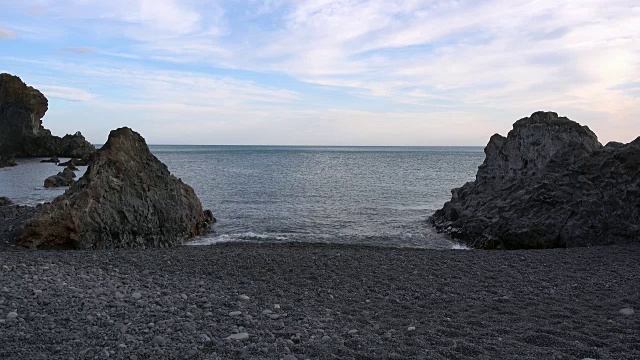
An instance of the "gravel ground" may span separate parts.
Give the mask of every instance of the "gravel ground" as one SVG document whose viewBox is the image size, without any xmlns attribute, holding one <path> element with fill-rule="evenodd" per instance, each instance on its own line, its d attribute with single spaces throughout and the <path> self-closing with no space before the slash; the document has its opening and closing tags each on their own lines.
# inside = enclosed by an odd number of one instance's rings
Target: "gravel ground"
<svg viewBox="0 0 640 360">
<path fill-rule="evenodd" d="M 311 244 L 251 244 L 231 243 L 205 247 L 184 247 L 169 249 L 102 251 L 0 251 L 0 359 L 287 359 L 640 359 L 640 246 L 619 246 L 533 251 L 446 251 Z"/>
</svg>

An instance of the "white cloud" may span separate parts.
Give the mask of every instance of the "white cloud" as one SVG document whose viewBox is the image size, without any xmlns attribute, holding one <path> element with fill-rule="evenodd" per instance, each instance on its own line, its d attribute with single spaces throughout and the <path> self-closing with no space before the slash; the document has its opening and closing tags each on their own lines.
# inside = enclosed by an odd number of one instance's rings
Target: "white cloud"
<svg viewBox="0 0 640 360">
<path fill-rule="evenodd" d="M 393 134 L 408 143 L 414 131 L 434 131 L 443 111 L 456 114 L 445 117 L 451 122 L 461 121 L 465 126 L 440 128 L 443 139 L 471 139 L 471 129 L 482 130 L 472 124 L 495 124 L 507 129 L 513 121 L 536 110 L 554 110 L 591 126 L 604 139 L 630 140 L 640 133 L 640 124 L 634 114 L 640 103 L 637 92 L 617 90 L 616 86 L 640 80 L 640 7 L 626 0 L 563 2 L 552 0 L 525 1 L 419 0 L 295 0 L 234 2 L 190 0 L 126 1 L 73 0 L 65 1 L 42 0 L 45 15 L 61 22 L 93 24 L 103 36 L 123 42 L 121 49 L 90 45 L 99 54 L 109 54 L 129 60 L 152 60 L 181 70 L 173 71 L 146 69 L 139 65 L 120 70 L 113 64 L 86 63 L 79 68 L 82 76 L 119 87 L 163 117 L 161 106 L 173 106 L 172 116 L 179 116 L 179 111 L 217 118 L 227 116 L 236 120 L 237 129 L 261 128 L 258 124 L 240 119 L 262 118 L 265 124 L 295 128 L 299 122 L 313 122 L 327 142 L 345 134 L 359 140 L 358 133 L 342 132 L 328 124 L 371 126 L 385 133 L 386 137 L 365 132 L 374 139 L 388 143 Z M 288 76 L 321 88 L 329 87 L 348 96 L 373 102 L 380 98 L 390 107 L 386 112 L 353 107 L 352 113 L 318 104 L 316 113 L 303 113 L 293 106 L 310 99 L 304 94 L 279 85 L 207 73 L 210 67 L 250 70 L 254 72 Z M 418 121 L 400 121 L 404 116 L 426 122 L 425 128 L 418 125 Z M 55 26 L 50 33 L 60 36 L 63 31 Z M 271 107 L 256 107 L 255 103 L 270 103 Z M 372 119 L 369 124 L 351 119 Z M 43 34 L 41 27 L 30 34 Z M 263 129 L 256 136 L 272 132 Z M 19 31 L 19 24 L 10 27 Z"/>
<path fill-rule="evenodd" d="M 77 88 L 51 85 L 36 84 L 34 87 L 41 91 L 46 97 L 50 98 L 54 98 L 72 101 L 85 102 L 90 101 L 94 99 L 94 95 L 86 90 Z"/>
</svg>

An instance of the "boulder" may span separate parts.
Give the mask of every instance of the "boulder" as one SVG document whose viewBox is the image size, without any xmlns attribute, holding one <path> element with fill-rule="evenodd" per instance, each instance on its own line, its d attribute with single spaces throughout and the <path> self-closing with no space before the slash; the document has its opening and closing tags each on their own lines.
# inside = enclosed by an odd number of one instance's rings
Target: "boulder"
<svg viewBox="0 0 640 360">
<path fill-rule="evenodd" d="M 13 203 L 10 199 L 6 197 L 0 196 L 0 207 L 8 206 L 13 204 Z"/>
<path fill-rule="evenodd" d="M 143 138 L 137 133 L 128 128 L 121 128 L 111 132 L 105 145 L 93 155 L 86 173 L 65 192 L 51 203 L 43 206 L 41 211 L 28 221 L 21 235 L 21 245 L 33 248 L 59 246 L 85 249 L 125 248 L 132 247 L 163 247 L 177 245 L 192 237 L 205 233 L 214 219 L 210 211 L 204 211 L 193 189 L 171 174 L 166 166 L 151 154 Z"/>
<path fill-rule="evenodd" d="M 538 112 L 516 122 L 506 138 L 497 134 L 492 137 L 485 149 L 486 159 L 477 171 L 476 180 L 452 191 L 452 198 L 430 218 L 438 231 L 447 233 L 456 239 L 477 248 L 491 249 L 495 248 L 514 249 L 586 246 L 640 241 L 640 142 L 640 138 L 629 144 L 611 143 L 604 147 L 599 143 L 595 134 L 587 127 L 551 112 Z"/>
<path fill-rule="evenodd" d="M 25 84 L 19 77 L 4 73 L 0 77 L 0 154 L 12 153 L 18 156 L 30 157 L 51 156 L 74 157 L 89 157 L 96 149 L 78 132 L 73 135 L 67 135 L 62 138 L 52 135 L 50 131 L 43 127 L 42 118 L 48 109 L 48 101 L 44 95 L 36 89 Z"/>
<path fill-rule="evenodd" d="M 17 164 L 13 155 L 7 155 L 9 154 L 5 155 L 0 155 L 0 168 L 17 166 Z"/>
<path fill-rule="evenodd" d="M 67 175 L 66 176 L 61 172 L 56 175 L 51 176 L 45 179 L 44 183 L 44 187 L 46 188 L 50 188 L 65 187 L 69 186 L 75 182 L 74 180 Z"/>
</svg>

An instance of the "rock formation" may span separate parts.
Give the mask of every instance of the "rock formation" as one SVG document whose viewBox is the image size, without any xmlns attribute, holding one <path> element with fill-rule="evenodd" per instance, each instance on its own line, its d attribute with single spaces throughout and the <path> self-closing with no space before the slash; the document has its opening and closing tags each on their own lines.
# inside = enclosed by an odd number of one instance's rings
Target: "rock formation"
<svg viewBox="0 0 640 360">
<path fill-rule="evenodd" d="M 48 102 L 45 96 L 38 90 L 26 85 L 19 77 L 4 73 L 0 77 L 0 154 L 14 154 L 19 157 L 36 157 L 53 156 L 86 158 L 96 151 L 92 144 L 87 142 L 80 132 L 73 135 L 67 135 L 61 138 L 50 134 L 52 133 L 42 126 L 42 119 L 48 108 Z"/>
<path fill-rule="evenodd" d="M 0 168 L 17 166 L 17 164 L 13 155 L 0 155 Z"/>
<path fill-rule="evenodd" d="M 94 154 L 85 175 L 72 185 L 64 194 L 42 208 L 25 226 L 21 236 L 21 245 L 33 248 L 58 246 L 88 249 L 130 247 L 162 247 L 180 244 L 185 240 L 204 233 L 214 220 L 210 211 L 204 211 L 192 188 L 170 174 L 166 166 L 151 154 L 143 138 L 129 128 L 121 128 L 111 132 L 106 144 Z"/>
<path fill-rule="evenodd" d="M 72 185 L 75 181 L 76 174 L 70 168 L 66 168 L 61 172 L 56 175 L 51 176 L 45 179 L 44 183 L 44 187 L 47 188 L 64 187 Z"/>
<path fill-rule="evenodd" d="M 628 144 L 612 143 L 602 147 L 593 131 L 553 112 L 538 112 L 516 122 L 506 138 L 497 134 L 492 136 L 485 149 L 486 159 L 477 171 L 476 180 L 452 191 L 452 199 L 432 216 L 431 220 L 437 230 L 450 234 L 453 238 L 475 247 L 488 249 L 499 248 L 510 249 L 585 246 L 640 241 L 640 138 Z"/>
</svg>

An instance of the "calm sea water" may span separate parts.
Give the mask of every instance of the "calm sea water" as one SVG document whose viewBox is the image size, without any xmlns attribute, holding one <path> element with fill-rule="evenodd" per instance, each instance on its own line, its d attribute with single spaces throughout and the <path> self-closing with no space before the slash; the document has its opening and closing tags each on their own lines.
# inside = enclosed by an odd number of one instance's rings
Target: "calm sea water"
<svg viewBox="0 0 640 360">
<path fill-rule="evenodd" d="M 426 219 L 450 197 L 450 190 L 474 179 L 477 168 L 483 161 L 484 155 L 481 147 L 298 147 L 264 146 L 150 146 L 153 153 L 168 166 L 172 173 L 194 188 L 205 208 L 212 209 L 218 221 L 212 234 L 195 240 L 192 244 L 210 244 L 223 241 L 292 241 L 348 243 L 436 248 L 450 248 L 454 246 L 445 236 L 433 232 Z M 35 160 L 20 160 L 18 168 L 0 169 L 0 195 L 8 196 L 18 203 L 31 204 L 48 201 L 61 194 L 64 190 L 47 190 L 42 187 L 43 179 L 62 169 L 51 164 L 42 164 Z"/>
</svg>

